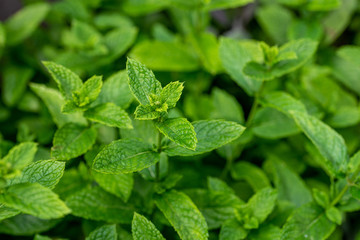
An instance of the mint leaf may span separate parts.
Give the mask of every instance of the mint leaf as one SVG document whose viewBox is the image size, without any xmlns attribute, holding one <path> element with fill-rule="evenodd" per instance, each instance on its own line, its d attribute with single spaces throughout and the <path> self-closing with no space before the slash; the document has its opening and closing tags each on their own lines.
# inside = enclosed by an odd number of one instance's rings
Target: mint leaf
<svg viewBox="0 0 360 240">
<path fill-rule="evenodd" d="M 122 199 L 125 203 L 129 199 L 133 186 L 134 182 L 132 174 L 125 174 L 121 173 L 115 174 L 104 174 L 99 172 L 93 171 L 92 170 L 92 174 L 95 180 L 99 185 L 101 187 L 106 191 L 113 194 L 118 197 Z"/>
<path fill-rule="evenodd" d="M 7 34 L 7 38 L 6 40 L 8 45 L 15 45 L 20 43 L 27 38 L 33 33 L 43 20 L 46 16 L 50 8 L 49 4 L 45 3 L 36 3 L 27 6 L 23 8 L 23 9 L 19 11 L 5 22 L 5 29 Z"/>
<path fill-rule="evenodd" d="M 6 163 L 10 164 L 10 167 L 14 169 L 21 169 L 23 168 L 32 162 L 37 151 L 37 144 L 33 142 L 26 142 L 18 145 L 12 148 L 8 153 L 2 160 Z"/>
<path fill-rule="evenodd" d="M 224 181 L 214 177 L 208 177 L 207 179 L 208 187 L 210 191 L 221 192 L 227 193 L 234 194 L 234 190 L 230 187 Z"/>
<path fill-rule="evenodd" d="M 339 209 L 338 209 L 335 207 L 330 207 L 328 210 L 327 208 L 325 213 L 328 219 L 335 223 L 339 225 L 341 225 L 342 221 L 342 214 Z"/>
<path fill-rule="evenodd" d="M 20 211 L 12 208 L 7 207 L 2 204 L 0 204 L 0 221 L 3 221 L 5 219 L 10 218 L 19 214 L 20 214 Z"/>
<path fill-rule="evenodd" d="M 86 240 L 117 240 L 117 238 L 116 225 L 105 225 L 96 229 L 90 233 L 88 237 L 86 237 Z"/>
<path fill-rule="evenodd" d="M 289 42 L 281 47 L 279 50 L 279 55 L 287 55 L 290 53 L 296 53 L 296 59 L 290 59 L 281 61 L 271 66 L 271 67 L 259 64 L 258 62 L 250 62 L 246 64 L 243 70 L 246 75 L 250 77 L 255 79 L 264 81 L 269 80 L 280 77 L 286 74 L 294 71 L 306 63 L 314 54 L 317 48 L 317 42 L 309 39 L 300 39 Z"/>
<path fill-rule="evenodd" d="M 72 92 L 74 101 L 75 102 L 77 106 L 82 107 L 86 106 L 95 101 L 100 93 L 102 86 L 102 77 L 100 76 L 94 76 L 89 79 L 77 90 Z"/>
<path fill-rule="evenodd" d="M 244 74 L 242 70 L 247 63 L 254 60 L 261 61 L 263 57 L 260 47 L 255 42 L 249 41 L 238 41 L 228 38 L 224 37 L 220 39 L 219 52 L 221 61 L 225 70 L 237 84 L 245 90 L 247 94 L 252 95 L 259 90 L 261 85 L 261 81 L 255 80 L 250 78 Z"/>
<path fill-rule="evenodd" d="M 248 239 L 251 240 L 255 240 L 259 239 L 266 240 L 280 240 L 282 232 L 282 230 L 277 226 L 269 224 L 270 225 L 262 225 L 260 228 L 250 232 L 249 236 L 248 234 Z"/>
<path fill-rule="evenodd" d="M 232 8 L 240 7 L 252 2 L 254 1 L 252 0 L 210 0 L 209 2 L 208 0 L 203 8 L 209 11 L 221 9 Z"/>
<path fill-rule="evenodd" d="M 235 219 L 230 219 L 226 221 L 225 221 L 221 227 L 219 238 L 219 240 L 239 240 L 246 239 L 246 238 L 248 234 L 248 230 L 244 229 L 240 222 L 239 222 Z"/>
<path fill-rule="evenodd" d="M 100 221 L 106 221 L 116 223 L 130 223 L 133 215 L 133 211 L 132 206 L 128 204 L 126 205 L 118 198 L 106 192 L 97 186 L 92 188 L 86 188 L 71 195 L 65 201 L 67 206 L 72 210 L 72 214 L 79 217 Z"/>
<path fill-rule="evenodd" d="M 113 174 L 122 173 L 127 173 L 139 171 L 152 165 L 159 161 L 160 157 L 159 153 L 153 151 L 151 146 L 145 143 L 138 140 L 132 139 L 122 139 L 113 142 L 105 147 L 99 152 L 94 161 L 93 165 L 93 169 L 100 172 Z"/>
<path fill-rule="evenodd" d="M 83 85 L 82 81 L 77 74 L 76 74 L 67 68 L 61 65 L 57 64 L 53 62 L 43 62 L 44 66 L 45 66 L 56 83 L 57 83 L 61 93 L 63 94 L 66 99 L 70 99 L 72 98 L 72 94 L 74 91 L 79 90 L 82 86 Z"/>
<path fill-rule="evenodd" d="M 89 109 L 84 113 L 84 117 L 88 118 L 89 120 L 103 124 L 111 127 L 126 128 L 132 128 L 132 126 L 131 121 L 127 113 L 122 108 L 118 106 L 113 103 L 105 103 Z"/>
<path fill-rule="evenodd" d="M 254 190 L 254 191 L 258 191 L 264 188 L 268 187 L 272 186 L 271 185 L 266 175 L 263 171 L 263 170 L 252 164 L 247 162 L 239 162 L 235 164 L 231 170 L 231 176 L 236 180 L 246 180 L 251 186 Z"/>
<path fill-rule="evenodd" d="M 21 175 L 10 180 L 10 185 L 21 183 L 38 183 L 45 187 L 47 187 L 51 189 L 55 187 L 55 186 L 63 175 L 66 163 L 52 160 L 44 160 L 42 161 L 37 161 L 29 165 L 23 169 Z"/>
<path fill-rule="evenodd" d="M 148 67 L 154 70 L 161 71 L 175 71 L 177 72 L 198 70 L 199 64 L 198 60 L 185 44 L 178 42 L 166 42 L 145 40 L 135 45 L 130 54 L 131 57 L 143 63 Z"/>
<path fill-rule="evenodd" d="M 165 152 L 169 154 L 169 156 L 189 156 L 196 155 L 211 151 L 224 145 L 240 137 L 245 129 L 244 127 L 236 123 L 222 120 L 205 120 L 201 121 L 193 122 L 194 129 L 196 133 L 197 141 L 196 147 L 195 151 L 189 150 L 180 146 L 174 144 L 170 144 L 168 148 L 165 149 Z"/>
<path fill-rule="evenodd" d="M 42 186 L 37 183 L 21 183 L 8 187 L 3 194 L 0 195 L 0 202 L 10 207 L 21 211 L 22 212 L 44 219 L 60 218 L 69 213 L 70 211 L 65 204 L 61 201 L 57 195 L 47 188 Z"/>
<path fill-rule="evenodd" d="M 286 113 L 284 114 L 289 114 L 290 111 L 295 111 L 304 113 L 308 113 L 305 107 L 301 102 L 290 95 L 290 94 L 283 92 L 277 91 L 279 92 L 272 92 L 265 95 L 263 105 L 271 107 L 277 109 L 277 110 Z"/>
<path fill-rule="evenodd" d="M 323 209 L 313 203 L 308 203 L 295 210 L 292 216 L 288 219 L 283 228 L 283 232 L 280 240 L 291 240 L 308 238 L 319 239 L 325 239 L 329 237 L 331 233 L 335 230 L 336 225 L 329 220 L 326 217 Z"/>
<path fill-rule="evenodd" d="M 169 108 L 173 108 L 177 105 L 176 104 L 180 98 L 184 87 L 182 82 L 176 81 L 170 83 L 163 88 L 161 92 L 160 97 L 161 102 L 165 103 L 167 104 Z"/>
<path fill-rule="evenodd" d="M 78 125 L 71 123 L 65 125 L 56 131 L 53 141 L 53 146 L 51 149 L 51 154 L 53 158 L 60 160 L 69 160 L 73 158 L 77 157 L 83 154 L 90 149 L 95 142 L 97 134 L 96 130 L 93 128 L 89 128 Z"/>
<path fill-rule="evenodd" d="M 212 91 L 212 97 L 214 108 L 213 112 L 211 113 L 211 117 L 215 119 L 225 119 L 225 120 L 237 122 L 243 124 L 244 122 L 244 115 L 243 110 L 241 106 L 238 102 L 236 98 L 225 91 L 221 89 L 215 87 Z"/>
<path fill-rule="evenodd" d="M 86 125 L 87 124 L 86 120 L 82 115 L 81 117 L 81 113 L 66 114 L 62 113 L 61 109 L 64 104 L 65 104 L 65 100 L 61 94 L 60 93 L 60 92 L 54 89 L 46 87 L 46 86 L 41 84 L 31 83 L 30 87 L 42 100 L 48 109 L 53 119 L 53 120 L 58 127 L 62 127 L 65 124 L 70 122 L 77 123 L 82 125 Z"/>
<path fill-rule="evenodd" d="M 152 222 L 147 219 L 143 216 L 135 212 L 134 215 L 132 223 L 132 234 L 134 238 L 134 240 L 141 240 L 145 237 L 150 240 L 166 240 L 156 228 Z"/>
<path fill-rule="evenodd" d="M 130 88 L 133 94 L 140 104 L 146 105 L 150 104 L 150 94 L 159 95 L 162 89 L 161 84 L 155 77 L 152 71 L 150 70 L 144 65 L 136 60 L 128 59 L 127 64 L 127 68 L 129 83 Z"/>
<path fill-rule="evenodd" d="M 180 146 L 191 150 L 195 150 L 197 141 L 196 136 L 196 134 L 194 128 L 190 122 L 188 122 L 186 118 L 176 118 L 174 119 L 168 119 L 163 122 L 160 122 L 156 123 L 156 126 L 159 130 L 162 133 L 168 138 Z"/>
<path fill-rule="evenodd" d="M 135 115 L 135 119 L 142 120 L 153 120 L 158 118 L 161 116 L 161 112 L 157 111 L 156 111 L 155 107 L 148 105 L 138 105 L 134 113 Z"/>
<path fill-rule="evenodd" d="M 204 239 L 208 239 L 208 233 L 206 221 L 200 212 L 188 196 L 183 193 L 172 190 L 171 191 L 157 197 L 155 201 L 156 205 L 160 209 L 179 235 L 181 239 L 186 240 L 198 239 L 200 240 Z"/>
</svg>

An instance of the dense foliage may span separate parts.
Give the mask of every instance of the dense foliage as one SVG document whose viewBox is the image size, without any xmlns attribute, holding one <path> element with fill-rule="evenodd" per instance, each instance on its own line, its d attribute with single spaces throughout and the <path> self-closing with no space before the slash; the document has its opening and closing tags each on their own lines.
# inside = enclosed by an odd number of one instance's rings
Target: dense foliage
<svg viewBox="0 0 360 240">
<path fill-rule="evenodd" d="M 161 240 L 166 239 L 199 240 L 209 239 L 240 240 L 360 239 L 359 225 L 360 195 L 360 106 L 360 2 L 355 0 L 73 0 L 47 1 L 23 0 L 23 8 L 0 24 L 0 63 L 1 85 L 0 116 L 0 239 L 107 239 Z"/>
</svg>

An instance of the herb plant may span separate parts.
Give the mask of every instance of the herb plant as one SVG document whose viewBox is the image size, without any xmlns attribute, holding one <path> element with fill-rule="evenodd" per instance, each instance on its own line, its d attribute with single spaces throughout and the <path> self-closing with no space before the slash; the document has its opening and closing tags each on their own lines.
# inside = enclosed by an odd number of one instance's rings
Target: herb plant
<svg viewBox="0 0 360 240">
<path fill-rule="evenodd" d="M 63 0 L 52 2 L 23 0 L 23 8 L 0 24 L 0 58 L 1 90 L 0 113 L 0 239 L 67 239 L 108 240 L 123 239 L 242 240 L 359 239 L 360 181 L 359 99 L 360 93 L 360 3 L 355 0 L 129 0 Z"/>
</svg>

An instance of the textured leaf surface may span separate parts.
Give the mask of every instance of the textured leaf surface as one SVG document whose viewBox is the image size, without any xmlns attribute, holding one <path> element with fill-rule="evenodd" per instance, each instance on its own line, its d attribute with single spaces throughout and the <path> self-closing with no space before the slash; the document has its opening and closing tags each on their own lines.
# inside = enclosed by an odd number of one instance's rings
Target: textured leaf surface
<svg viewBox="0 0 360 240">
<path fill-rule="evenodd" d="M 139 105 L 136 109 L 134 115 L 135 113 L 135 119 L 142 120 L 151 120 L 159 118 L 161 115 L 161 113 L 155 110 L 155 108 L 149 105 Z"/>
<path fill-rule="evenodd" d="M 15 45 L 19 43 L 23 40 L 30 36 L 46 16 L 50 8 L 49 4 L 43 3 L 36 3 L 25 7 L 10 18 L 6 21 L 5 26 L 6 31 L 7 35 L 7 44 L 11 45 Z"/>
<path fill-rule="evenodd" d="M 60 93 L 60 92 L 54 89 L 46 87 L 46 86 L 41 84 L 31 83 L 30 87 L 42 100 L 48 109 L 49 111 L 52 116 L 53 120 L 58 127 L 62 127 L 65 123 L 72 122 L 77 123 L 82 125 L 86 125 L 87 124 L 86 120 L 82 115 L 81 117 L 81 113 L 65 114 L 61 112 L 61 107 L 65 104 L 65 100 L 61 94 Z"/>
<path fill-rule="evenodd" d="M 291 111 L 293 117 L 298 125 L 309 139 L 310 139 L 320 152 L 324 159 L 325 160 L 324 164 L 327 169 L 332 173 L 338 176 L 347 172 L 347 164 L 349 159 L 346 146 L 343 137 L 334 130 L 315 117 L 303 113 Z"/>
<path fill-rule="evenodd" d="M 198 142 L 197 142 L 195 151 L 189 150 L 180 146 L 173 144 L 169 145 L 169 146 L 165 151 L 171 156 L 179 155 L 180 156 L 190 156 L 200 154 L 211 151 L 224 145 L 240 137 L 245 129 L 244 127 L 236 123 L 222 120 L 204 120 L 195 122 L 193 124 Z"/>
<path fill-rule="evenodd" d="M 215 87 L 212 91 L 212 96 L 214 108 L 215 108 L 211 115 L 212 115 L 212 118 L 217 119 L 223 119 L 240 123 L 244 123 L 244 114 L 241 106 L 235 97 L 223 90 Z"/>
<path fill-rule="evenodd" d="M 173 119 L 168 119 L 163 122 L 160 122 L 156 124 L 157 127 L 161 133 L 162 133 L 168 138 L 179 145 L 180 146 L 187 148 L 191 150 L 195 150 L 197 141 L 196 136 L 196 134 L 194 128 L 190 122 L 185 118 L 177 118 Z"/>
<path fill-rule="evenodd" d="M 65 125 L 61 128 L 56 131 L 53 141 L 53 146 L 51 150 L 51 154 L 53 158 L 60 160 L 68 160 L 79 156 L 83 154 L 90 149 L 95 142 L 97 134 L 96 129 L 84 127 L 71 123 Z"/>
<path fill-rule="evenodd" d="M 307 112 L 305 106 L 298 100 L 297 100 L 293 97 L 287 93 L 278 91 L 279 92 L 273 92 L 265 95 L 264 98 L 264 105 L 267 106 L 277 109 L 277 110 L 286 113 L 284 114 L 289 114 L 289 111 L 296 111 L 305 113 Z"/>
<path fill-rule="evenodd" d="M 134 240 L 165 240 L 165 239 L 161 234 L 159 230 L 154 226 L 154 224 L 143 216 L 135 212 L 134 217 L 132 223 L 132 233 Z"/>
<path fill-rule="evenodd" d="M 16 169 L 20 169 L 24 167 L 32 162 L 37 151 L 37 144 L 33 142 L 26 142 L 18 145 L 12 148 L 9 152 L 2 160 L 7 163 L 11 164 L 11 167 Z"/>
<path fill-rule="evenodd" d="M 104 221 L 118 223 L 131 223 L 133 212 L 132 206 L 128 204 L 125 205 L 120 199 L 106 192 L 99 187 L 94 187 L 92 188 L 86 188 L 76 193 L 71 195 L 66 199 L 66 203 L 68 207 L 72 210 L 72 214 L 79 217 L 100 221 Z"/>
<path fill-rule="evenodd" d="M 3 220 L 17 215 L 20 214 L 20 211 L 12 208 L 7 207 L 2 204 L 0 204 L 0 221 L 2 221 Z"/>
<path fill-rule="evenodd" d="M 156 95 L 160 94 L 161 90 L 162 90 L 161 83 L 157 81 L 152 71 L 147 68 L 146 66 L 135 60 L 128 59 L 127 64 L 127 69 L 129 81 L 129 85 L 131 90 L 135 97 L 141 104 L 146 105 L 151 103 L 149 97 L 151 93 Z"/>
<path fill-rule="evenodd" d="M 52 160 L 44 160 L 42 161 L 37 161 L 31 164 L 24 168 L 20 176 L 10 180 L 10 184 L 13 185 L 19 183 L 38 183 L 45 187 L 47 187 L 51 189 L 55 187 L 55 186 L 63 175 L 66 163 Z"/>
<path fill-rule="evenodd" d="M 258 167 L 248 162 L 239 162 L 235 164 L 231 170 L 231 176 L 236 180 L 246 180 L 256 192 L 264 188 L 269 187 L 271 186 L 269 181 L 265 173 Z"/>
<path fill-rule="evenodd" d="M 41 219 L 30 215 L 21 214 L 9 219 L 7 219 L 1 222 L 0 227 L 0 233 L 4 233 L 14 235 L 22 236 L 33 235 L 36 233 L 43 232 L 48 230 L 55 226 L 59 221 L 58 219 L 48 220 Z"/>
<path fill-rule="evenodd" d="M 132 172 L 139 171 L 156 163 L 160 158 L 160 154 L 153 151 L 151 146 L 145 143 L 135 139 L 121 139 L 113 142 L 104 148 L 96 157 L 93 164 L 93 169 L 100 172 L 116 174 L 117 173 L 128 173 Z"/>
<path fill-rule="evenodd" d="M 88 118 L 89 120 L 103 124 L 111 127 L 126 128 L 132 128 L 131 120 L 125 110 L 118 106 L 113 103 L 105 103 L 89 109 L 84 113 L 84 117 Z"/>
<path fill-rule="evenodd" d="M 312 239 L 327 239 L 330 235 L 335 229 L 336 225 L 329 220 L 327 218 L 323 209 L 312 202 L 308 204 L 304 205 L 294 211 L 293 215 L 288 220 L 284 226 L 282 235 L 281 240 L 289 240 Z"/>
<path fill-rule="evenodd" d="M 253 0 L 212 0 L 208 2 L 204 7 L 206 10 L 211 11 L 221 9 L 234 8 L 243 6 L 249 3 L 253 2 Z"/>
<path fill-rule="evenodd" d="M 200 212 L 188 196 L 183 193 L 173 190 L 158 197 L 155 202 L 158 207 L 163 213 L 168 220 L 175 229 L 179 235 L 182 240 L 190 240 L 195 239 L 202 240 L 208 239 L 208 234 L 206 221 Z"/>
<path fill-rule="evenodd" d="M 229 219 L 229 220 L 224 222 L 222 226 L 220 231 L 219 240 L 240 240 L 245 239 L 248 234 L 248 230 L 244 229 L 240 222 L 239 222 L 235 219 Z"/>
<path fill-rule="evenodd" d="M 88 237 L 86 237 L 86 240 L 117 240 L 117 238 L 116 225 L 105 225 L 96 229 L 90 233 Z"/>
<path fill-rule="evenodd" d="M 47 188 L 42 186 L 37 183 L 24 183 L 11 186 L 0 196 L 0 202 L 12 208 L 14 208 L 28 214 L 44 219 L 60 218 L 69 213 L 70 211 L 65 204 L 61 201 L 57 195 Z"/>
<path fill-rule="evenodd" d="M 57 64 L 53 62 L 43 62 L 44 65 L 48 70 L 54 80 L 58 85 L 61 92 L 65 97 L 67 99 L 71 99 L 72 97 L 72 93 L 77 90 L 81 88 L 83 84 L 81 79 L 75 73 L 61 65 Z"/>
<path fill-rule="evenodd" d="M 172 108 L 176 106 L 176 104 L 180 98 L 184 87 L 182 82 L 176 81 L 174 82 L 172 82 L 167 85 L 162 89 L 160 97 L 161 101 L 167 104 L 169 108 Z"/>
<path fill-rule="evenodd" d="M 132 174 L 125 174 L 121 173 L 115 174 L 104 174 L 99 172 L 93 171 L 92 170 L 92 174 L 94 177 L 96 182 L 105 190 L 119 197 L 125 202 L 129 199 L 133 186 L 134 182 Z"/>
</svg>

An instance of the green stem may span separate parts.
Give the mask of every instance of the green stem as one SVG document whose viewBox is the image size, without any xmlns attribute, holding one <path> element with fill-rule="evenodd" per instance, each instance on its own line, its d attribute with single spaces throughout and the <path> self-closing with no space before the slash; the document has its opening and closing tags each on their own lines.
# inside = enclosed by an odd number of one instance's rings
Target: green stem
<svg viewBox="0 0 360 240">
<path fill-rule="evenodd" d="M 160 161 L 158 161 L 155 166 L 156 182 L 159 182 L 160 180 Z M 162 149 L 161 150 L 162 145 L 161 147 L 162 138 L 162 135 L 159 131 L 158 140 L 157 151 L 160 153 Z"/>
<path fill-rule="evenodd" d="M 356 179 L 360 172 L 360 165 L 357 169 L 348 180 L 346 185 L 341 191 L 333 200 L 330 205 L 330 206 L 334 206 L 340 201 L 351 185 L 353 185 L 356 180 Z"/>
</svg>

